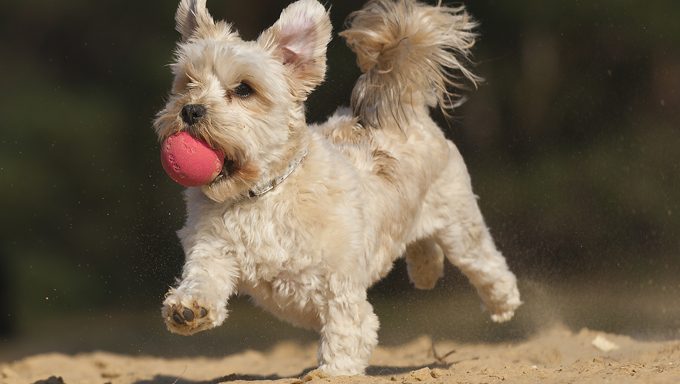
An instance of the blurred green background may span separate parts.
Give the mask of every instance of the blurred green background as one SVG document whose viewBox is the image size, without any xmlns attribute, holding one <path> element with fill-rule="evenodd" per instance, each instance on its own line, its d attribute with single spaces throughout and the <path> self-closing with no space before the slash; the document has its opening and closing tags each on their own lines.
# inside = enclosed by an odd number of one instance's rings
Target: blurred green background
<svg viewBox="0 0 680 384">
<path fill-rule="evenodd" d="M 484 213 L 500 248 L 519 277 L 526 304 L 511 325 L 490 325 L 471 289 L 456 270 L 448 268 L 446 277 L 433 292 L 415 292 L 409 287 L 403 262 L 370 292 L 383 325 L 381 339 L 398 342 L 423 331 L 440 337 L 493 340 L 523 337 L 555 320 L 575 328 L 587 326 L 645 337 L 680 337 L 680 22 L 680 2 L 669 0 L 647 1 L 513 1 L 471 0 L 464 3 L 481 24 L 479 42 L 475 50 L 476 72 L 487 79 L 443 127 L 465 156 Z M 65 1 L 27 0 L 6 3 L 0 17 L 0 67 L 3 75 L 0 108 L 0 358 L 53 350 L 71 352 L 100 349 L 137 353 L 186 354 L 217 354 L 242 348 L 264 346 L 283 336 L 308 339 L 314 336 L 295 331 L 239 299 L 234 300 L 232 318 L 221 329 L 190 339 L 169 335 L 163 328 L 158 311 L 163 294 L 179 273 L 184 256 L 174 233 L 183 223 L 184 211 L 180 188 L 163 174 L 151 121 L 164 102 L 171 80 L 168 66 L 176 38 L 173 16 L 178 1 Z M 358 73 L 350 50 L 336 36 L 330 45 L 328 80 L 309 98 L 308 121 L 321 121 L 340 104 L 346 104 Z M 209 0 L 212 15 L 232 21 L 247 39 L 274 22 L 287 1 L 257 0 Z M 335 32 L 342 30 L 345 17 L 363 4 L 362 0 L 329 1 Z"/>
</svg>

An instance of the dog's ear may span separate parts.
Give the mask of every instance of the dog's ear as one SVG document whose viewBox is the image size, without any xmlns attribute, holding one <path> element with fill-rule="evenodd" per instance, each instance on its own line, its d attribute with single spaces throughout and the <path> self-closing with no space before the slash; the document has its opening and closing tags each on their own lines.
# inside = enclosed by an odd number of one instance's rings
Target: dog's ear
<svg viewBox="0 0 680 384">
<path fill-rule="evenodd" d="M 296 90 L 301 92 L 301 96 L 305 96 L 324 80 L 326 69 L 326 48 L 331 38 L 331 32 L 332 28 L 328 13 L 324 7 L 316 0 L 299 0 L 283 10 L 279 19 L 272 27 L 262 33 L 258 39 L 258 43 L 265 48 L 273 51 L 275 56 L 288 68 L 295 82 Z"/>
<path fill-rule="evenodd" d="M 186 41 L 198 31 L 203 28 L 215 25 L 214 21 L 206 7 L 206 0 L 181 0 L 177 10 L 175 18 L 176 22 L 176 29 L 182 36 L 182 41 Z"/>
</svg>

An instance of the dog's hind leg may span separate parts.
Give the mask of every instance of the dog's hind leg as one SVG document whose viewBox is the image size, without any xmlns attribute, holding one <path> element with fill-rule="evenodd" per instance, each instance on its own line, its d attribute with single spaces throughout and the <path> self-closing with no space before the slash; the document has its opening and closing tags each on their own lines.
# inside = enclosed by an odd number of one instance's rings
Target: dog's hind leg
<svg viewBox="0 0 680 384">
<path fill-rule="evenodd" d="M 424 238 L 408 245 L 405 252 L 405 257 L 409 279 L 417 289 L 421 289 L 426 290 L 434 288 L 437 282 L 443 275 L 444 265 L 443 266 L 444 254 L 434 238 Z"/>
<path fill-rule="evenodd" d="M 521 303 L 515 276 L 509 269 L 503 256 L 496 248 L 488 231 L 479 215 L 479 221 L 469 221 L 463 220 L 453 223 L 439 231 L 438 239 L 449 261 L 463 272 L 476 289 L 495 322 L 502 322 L 511 319 L 515 310 Z"/>
<path fill-rule="evenodd" d="M 439 180 L 435 184 L 428 197 L 425 209 L 431 217 L 436 217 L 438 224 L 434 234 L 448 260 L 463 272 L 475 288 L 491 314 L 492 319 L 498 322 L 507 321 L 514 315 L 514 311 L 521 303 L 515 275 L 510 271 L 504 257 L 497 249 L 485 223 L 472 190 L 469 176 L 462 158 L 452 143 L 449 164 Z"/>
</svg>

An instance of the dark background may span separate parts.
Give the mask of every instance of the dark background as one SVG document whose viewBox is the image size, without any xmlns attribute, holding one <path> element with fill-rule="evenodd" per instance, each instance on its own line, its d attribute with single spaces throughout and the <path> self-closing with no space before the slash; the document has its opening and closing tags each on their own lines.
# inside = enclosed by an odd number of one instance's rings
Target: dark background
<svg viewBox="0 0 680 384">
<path fill-rule="evenodd" d="M 459 273 L 448 267 L 448 277 L 432 292 L 413 292 L 408 284 L 403 263 L 370 293 L 383 323 L 381 338 L 399 340 L 421 331 L 453 338 L 495 340 L 525 337 L 547 323 L 558 320 L 573 328 L 588 326 L 645 337 L 680 337 L 680 22 L 680 4 L 676 1 L 512 1 L 472 0 L 463 3 L 481 24 L 479 43 L 475 49 L 476 73 L 487 79 L 443 128 L 465 156 L 481 206 L 498 244 L 519 276 L 526 303 L 514 324 L 495 327 L 480 313 L 474 293 Z M 173 21 L 177 1 L 67 1 L 25 0 L 6 3 L 0 16 L 0 60 L 1 76 L 0 127 L 0 357 L 43 351 L 105 349 L 141 353 L 222 353 L 223 346 L 208 340 L 229 340 L 229 350 L 268 344 L 276 338 L 266 331 L 238 327 L 238 323 L 261 324 L 296 338 L 298 333 L 236 299 L 232 325 L 189 340 L 168 335 L 163 329 L 158 311 L 164 292 L 180 272 L 183 256 L 174 232 L 181 226 L 184 214 L 181 188 L 164 175 L 159 160 L 159 147 L 150 123 L 163 104 L 171 82 L 169 67 L 176 38 Z M 330 45 L 328 80 L 308 100 L 308 121 L 321 121 L 340 104 L 346 104 L 357 73 L 353 55 L 337 36 Z M 274 22 L 287 1 L 256 0 L 208 1 L 213 16 L 230 20 L 249 39 Z M 359 8 L 364 1 L 329 1 L 335 32 L 340 31 L 349 12 Z M 421 317 L 434 306 L 450 317 L 433 331 Z M 423 326 L 409 334 L 398 324 L 409 319 Z M 190 342 L 181 352 L 164 349 Z"/>
</svg>

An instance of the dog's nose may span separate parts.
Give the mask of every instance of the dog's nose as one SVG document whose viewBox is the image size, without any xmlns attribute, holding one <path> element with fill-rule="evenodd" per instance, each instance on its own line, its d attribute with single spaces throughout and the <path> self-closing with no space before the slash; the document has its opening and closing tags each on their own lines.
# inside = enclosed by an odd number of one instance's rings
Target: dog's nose
<svg viewBox="0 0 680 384">
<path fill-rule="evenodd" d="M 203 105 L 195 104 L 188 104 L 183 107 L 181 112 L 181 116 L 184 122 L 190 126 L 194 124 L 200 120 L 206 113 L 206 109 Z"/>
</svg>

